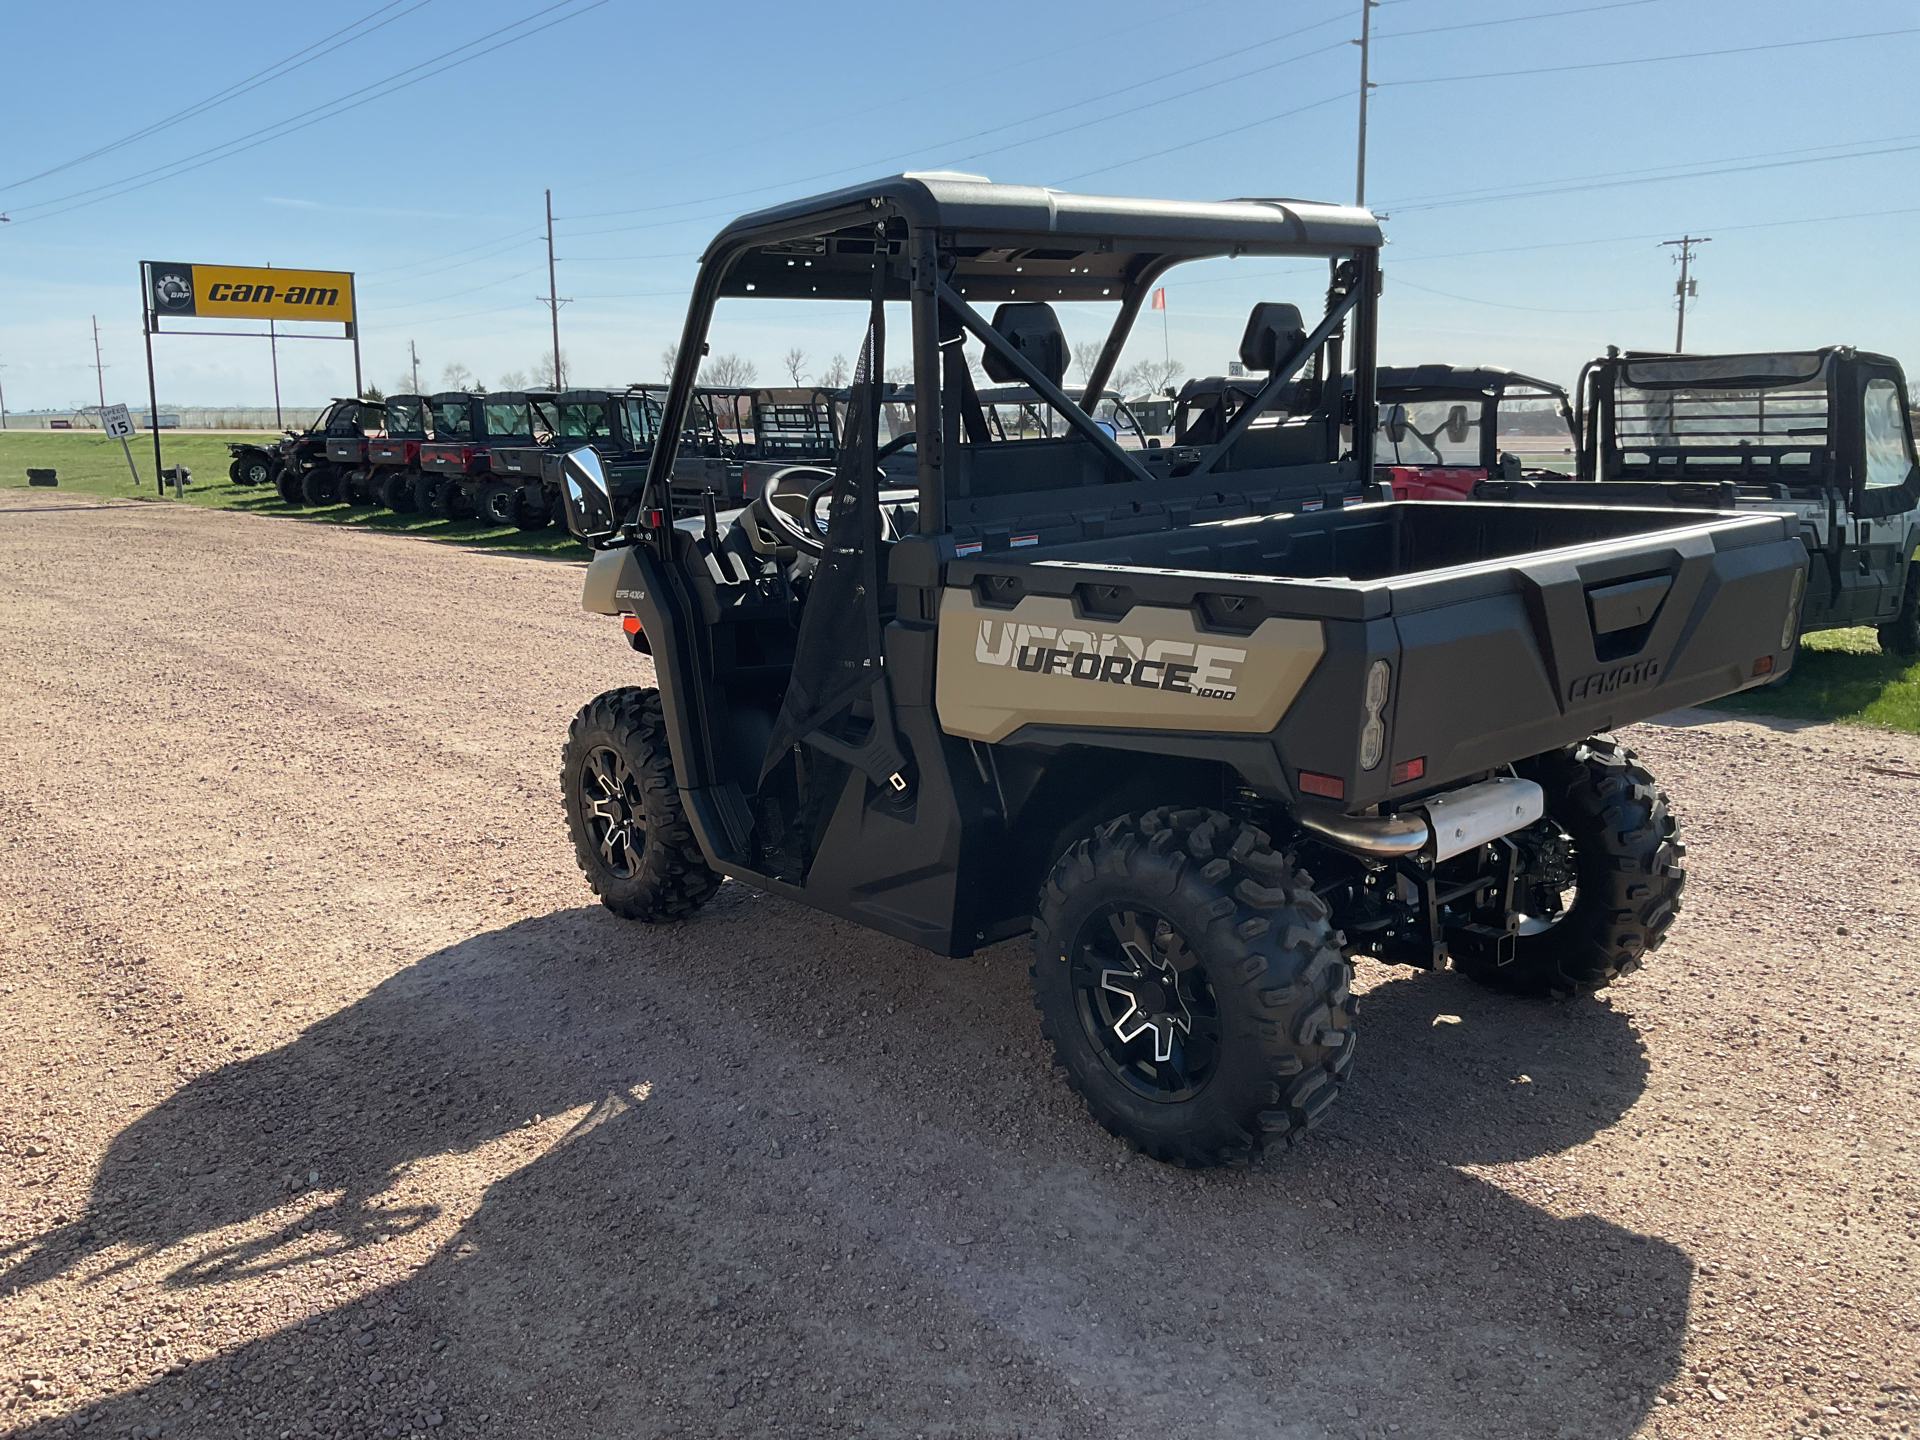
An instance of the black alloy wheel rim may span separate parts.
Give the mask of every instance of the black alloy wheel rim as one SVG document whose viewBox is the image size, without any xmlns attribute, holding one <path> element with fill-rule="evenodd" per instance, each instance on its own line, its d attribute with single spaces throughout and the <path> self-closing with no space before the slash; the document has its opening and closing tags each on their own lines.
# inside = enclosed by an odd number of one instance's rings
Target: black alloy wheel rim
<svg viewBox="0 0 1920 1440">
<path fill-rule="evenodd" d="M 266 483 L 270 476 L 270 469 L 264 462 L 255 460 L 244 467 L 244 472 L 247 477 L 247 483 L 257 485 Z"/>
<path fill-rule="evenodd" d="M 615 750 L 602 746 L 589 753 L 581 773 L 582 811 L 593 843 L 603 865 L 618 879 L 632 879 L 639 871 L 647 838 L 642 793 L 632 770 Z"/>
<path fill-rule="evenodd" d="M 1107 905 L 1095 911 L 1082 925 L 1070 954 L 1070 978 L 1076 1009 L 1086 1036 L 1110 1073 L 1136 1094 L 1159 1103 L 1176 1103 L 1194 1098 L 1209 1082 L 1218 1068 L 1222 1034 L 1217 998 L 1204 969 L 1177 927 L 1163 916 L 1142 907 Z"/>
</svg>

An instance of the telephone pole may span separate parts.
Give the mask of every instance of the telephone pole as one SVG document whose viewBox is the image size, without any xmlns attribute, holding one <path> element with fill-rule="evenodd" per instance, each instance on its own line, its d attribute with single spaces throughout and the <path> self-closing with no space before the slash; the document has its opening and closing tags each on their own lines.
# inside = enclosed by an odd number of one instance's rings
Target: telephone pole
<svg viewBox="0 0 1920 1440">
<path fill-rule="evenodd" d="M 3 386 L 0 386 L 0 430 L 6 429 L 6 412 L 4 402 L 4 393 Z M 0 365 L 0 369 L 6 368 L 4 365 Z"/>
<path fill-rule="evenodd" d="M 1690 264 L 1695 246 L 1709 242 L 1712 237 L 1694 237 L 1687 235 L 1675 240 L 1661 242 L 1662 246 L 1679 246 L 1677 257 L 1681 270 L 1676 286 L 1678 317 L 1674 353 L 1682 353 L 1684 349 L 1684 329 L 1688 299 L 1697 297 L 1697 282 L 1690 278 Z"/>
<path fill-rule="evenodd" d="M 545 193 L 546 225 L 546 238 L 549 274 L 549 295 L 544 298 L 551 311 L 552 331 L 552 377 L 555 390 L 563 389 L 560 343 L 558 327 L 558 309 L 561 304 L 569 302 L 567 298 L 557 296 L 553 233 L 553 220 L 551 206 L 551 192 L 549 188 Z"/>
<path fill-rule="evenodd" d="M 1360 38 L 1350 42 L 1360 47 L 1360 68 L 1355 206 L 1365 206 L 1368 106 L 1370 90 L 1375 87 L 1369 80 L 1370 38 L 1370 13 L 1380 0 L 1362 0 L 1362 33 Z"/>
<path fill-rule="evenodd" d="M 108 413 L 108 378 L 105 367 L 100 362 L 100 317 L 94 314 L 94 384 L 100 388 L 100 424 L 106 427 L 106 413 Z"/>
<path fill-rule="evenodd" d="M 412 385 L 414 393 L 419 395 L 418 366 L 418 360 L 417 349 L 414 342 L 410 340 L 409 345 Z"/>
</svg>

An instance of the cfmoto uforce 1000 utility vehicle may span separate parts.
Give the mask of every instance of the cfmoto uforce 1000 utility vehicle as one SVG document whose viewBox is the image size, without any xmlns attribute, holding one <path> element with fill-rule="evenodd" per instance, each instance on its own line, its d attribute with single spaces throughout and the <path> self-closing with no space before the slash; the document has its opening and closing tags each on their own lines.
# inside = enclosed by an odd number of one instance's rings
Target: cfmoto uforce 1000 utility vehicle
<svg viewBox="0 0 1920 1440">
<path fill-rule="evenodd" d="M 605 692 L 578 712 L 563 750 L 563 802 L 580 866 L 610 909 L 645 922 L 687 918 L 729 877 L 951 956 L 1030 932 L 1034 996 L 1057 1059 L 1101 1123 L 1164 1160 L 1204 1166 L 1301 1134 L 1334 1102 L 1355 1056 L 1354 958 L 1460 969 L 1488 985 L 1541 996 L 1604 987 L 1662 943 L 1682 896 L 1681 848 L 1666 798 L 1609 727 L 1758 683 L 1780 665 L 1807 557 L 1781 516 L 1473 503 L 1349 503 L 1371 486 L 1379 227 L 1365 210 L 1287 200 L 1166 201 L 1084 196 L 946 174 L 895 177 L 743 217 L 710 244 L 698 273 L 645 493 L 631 515 L 614 509 L 591 449 L 564 461 L 569 526 L 596 547 L 583 598 L 653 656 L 655 683 Z M 769 486 L 747 507 L 674 519 L 668 481 L 717 299 L 860 301 L 859 369 L 828 488 Z M 1254 307 L 1240 356 L 1265 378 L 1205 446 L 1124 449 L 1090 414 L 1145 298 L 1176 263 L 1233 255 L 1327 260 L 1326 307 L 1312 321 L 1287 302 Z M 913 488 L 886 489 L 875 460 L 892 308 L 907 310 L 916 464 Z M 1063 424 L 1051 437 L 995 436 L 980 413 L 968 347 L 996 383 L 1028 385 Z M 1078 398 L 1061 388 L 1071 352 L 1055 303 L 1114 312 L 1099 360 Z M 1338 377 L 1352 359 L 1352 401 L 1279 417 L 1269 404 L 1305 366 Z"/>
<path fill-rule="evenodd" d="M 1481 486 L 1475 493 L 1487 498 L 1643 505 L 1659 503 L 1790 512 L 1811 561 L 1799 630 L 1875 625 L 1884 650 L 1903 656 L 1920 655 L 1920 482 L 1906 380 L 1897 360 L 1848 347 L 1829 347 L 1815 351 L 1726 355 L 1648 355 L 1613 351 L 1583 368 L 1578 387 L 1579 482 Z"/>
</svg>

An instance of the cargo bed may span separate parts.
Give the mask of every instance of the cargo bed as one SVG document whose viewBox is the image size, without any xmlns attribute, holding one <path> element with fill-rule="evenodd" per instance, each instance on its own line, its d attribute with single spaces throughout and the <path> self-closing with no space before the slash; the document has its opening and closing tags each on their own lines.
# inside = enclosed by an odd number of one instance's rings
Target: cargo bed
<svg viewBox="0 0 1920 1440">
<path fill-rule="evenodd" d="M 1399 502 L 1229 522 L 947 562 L 941 603 L 937 708 L 947 732 L 992 743 L 1056 746 L 1071 743 L 1163 751 L 1172 745 L 1228 762 L 1265 794 L 1354 810 L 1400 800 L 1656 713 L 1762 683 L 1790 664 L 1794 614 L 1807 557 L 1785 516 L 1558 505 Z M 1366 676 L 1379 659 L 1391 668 L 1382 754 L 1362 765 Z M 911 543 L 896 555 L 895 581 L 930 578 Z M 1101 721 L 1108 702 L 1125 699 L 1130 716 L 1124 730 Z M 1087 652 L 1130 659 L 1126 667 L 1069 658 Z M 1163 689 L 1168 658 L 1178 655 L 1174 685 Z M 1132 663 L 1152 665 L 1144 685 Z M 1319 778 L 1303 792 L 1300 771 Z"/>
</svg>

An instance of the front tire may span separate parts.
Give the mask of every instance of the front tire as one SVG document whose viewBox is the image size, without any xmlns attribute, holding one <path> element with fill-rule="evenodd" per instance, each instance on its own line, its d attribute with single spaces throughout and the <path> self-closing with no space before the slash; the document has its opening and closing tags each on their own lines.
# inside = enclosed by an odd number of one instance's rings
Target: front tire
<svg viewBox="0 0 1920 1440">
<path fill-rule="evenodd" d="M 1900 610 L 1895 618 L 1878 627 L 1878 636 L 1881 647 L 1886 653 L 1904 658 L 1920 657 L 1920 563 L 1909 564 Z"/>
<path fill-rule="evenodd" d="M 282 501 L 290 506 L 298 507 L 304 504 L 303 493 L 303 476 L 292 464 L 285 464 L 277 473 L 275 480 L 276 489 Z"/>
<path fill-rule="evenodd" d="M 1535 899 L 1523 908 L 1522 931 L 1515 939 L 1513 960 L 1502 966 L 1485 956 L 1461 955 L 1457 967 L 1468 977 L 1491 988 L 1534 997 L 1564 999 L 1597 991 L 1639 968 L 1648 954 L 1659 948 L 1680 908 L 1686 875 L 1680 863 L 1686 851 L 1666 796 L 1632 750 L 1602 735 L 1519 763 L 1517 771 L 1543 787 L 1546 815 L 1542 823 L 1515 838 L 1532 858 L 1527 881 Z M 1573 900 L 1562 906 L 1563 881 L 1572 881 Z"/>
<path fill-rule="evenodd" d="M 1286 857 L 1273 851 L 1264 832 L 1214 811 L 1159 809 L 1106 823 L 1060 858 L 1042 891 L 1032 939 L 1034 1002 L 1056 1059 L 1098 1123 L 1163 1162 L 1192 1167 L 1238 1162 L 1303 1135 L 1333 1104 L 1352 1065 L 1356 1003 L 1328 908 Z"/>
<path fill-rule="evenodd" d="M 394 513 L 411 513 L 414 509 L 414 491 L 415 477 L 408 471 L 396 470 L 383 477 L 379 487 L 380 503 Z"/>
<path fill-rule="evenodd" d="M 564 806 L 578 864 L 606 908 L 625 918 L 651 923 L 687 919 L 717 891 L 721 877 L 709 867 L 684 813 L 674 774 L 659 693 L 653 688 L 625 687 L 602 694 L 577 712 L 563 751 L 561 777 Z"/>
<path fill-rule="evenodd" d="M 529 531 L 545 528 L 552 522 L 555 509 L 545 488 L 526 487 L 516 492 L 513 522 L 520 530 Z"/>
<path fill-rule="evenodd" d="M 274 478 L 275 464 L 265 456 L 251 456 L 238 461 L 240 472 L 240 483 L 257 486 L 269 484 Z"/>
</svg>

